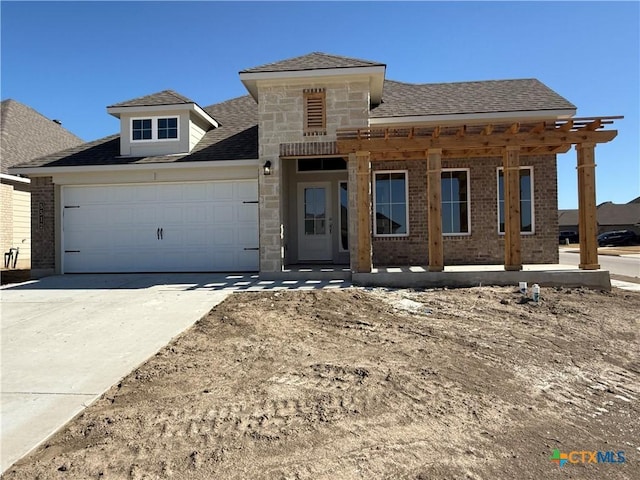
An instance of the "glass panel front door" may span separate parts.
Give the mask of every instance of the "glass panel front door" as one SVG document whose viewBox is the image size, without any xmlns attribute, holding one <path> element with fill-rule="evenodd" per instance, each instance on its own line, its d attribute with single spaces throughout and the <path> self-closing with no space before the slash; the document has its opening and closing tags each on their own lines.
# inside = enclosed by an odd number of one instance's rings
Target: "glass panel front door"
<svg viewBox="0 0 640 480">
<path fill-rule="evenodd" d="M 300 261 L 328 261 L 332 259 L 332 227 L 330 189 L 330 183 L 299 183 L 298 188 L 298 256 Z"/>
</svg>

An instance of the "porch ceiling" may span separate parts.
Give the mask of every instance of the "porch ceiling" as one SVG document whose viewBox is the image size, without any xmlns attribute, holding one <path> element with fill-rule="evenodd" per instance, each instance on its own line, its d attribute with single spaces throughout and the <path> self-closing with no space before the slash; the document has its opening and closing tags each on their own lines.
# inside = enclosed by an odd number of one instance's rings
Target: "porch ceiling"
<svg viewBox="0 0 640 480">
<path fill-rule="evenodd" d="M 517 122 L 444 125 L 422 126 L 344 128 L 337 131 L 337 150 L 342 155 L 358 152 L 369 152 L 372 160 L 425 159 L 425 152 L 430 149 L 442 149 L 442 157 L 467 157 L 502 156 L 505 147 L 519 147 L 521 155 L 555 154 L 567 152 L 573 144 L 592 144 L 609 142 L 617 136 L 617 130 L 606 130 L 615 120 L 623 118 L 622 116 L 576 118 L 567 120 L 553 120 L 521 123 Z"/>
</svg>

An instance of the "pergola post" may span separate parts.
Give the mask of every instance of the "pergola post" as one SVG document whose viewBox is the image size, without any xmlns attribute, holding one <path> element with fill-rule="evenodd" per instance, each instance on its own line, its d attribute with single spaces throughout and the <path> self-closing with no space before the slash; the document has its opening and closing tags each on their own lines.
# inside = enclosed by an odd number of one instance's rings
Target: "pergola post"
<svg viewBox="0 0 640 480">
<path fill-rule="evenodd" d="M 367 151 L 359 151 L 355 153 L 357 166 L 356 173 L 357 195 L 357 206 L 356 210 L 357 214 L 357 249 L 358 255 L 356 265 L 356 273 L 368 273 L 372 271 L 371 214 L 371 170 L 370 153 Z"/>
<path fill-rule="evenodd" d="M 428 243 L 429 271 L 442 271 L 444 267 L 441 203 L 441 165 L 442 149 L 428 149 L 427 154 L 427 175 L 428 209 Z"/>
<path fill-rule="evenodd" d="M 597 217 L 595 183 L 595 143 L 580 143 L 575 145 L 577 153 L 579 225 L 580 261 L 579 268 L 587 270 L 599 269 L 597 245 Z"/>
<path fill-rule="evenodd" d="M 519 155 L 520 147 L 508 146 L 504 149 L 503 160 L 503 175 L 505 238 L 505 270 L 516 271 L 522 269 L 521 251 L 520 190 Z"/>
</svg>

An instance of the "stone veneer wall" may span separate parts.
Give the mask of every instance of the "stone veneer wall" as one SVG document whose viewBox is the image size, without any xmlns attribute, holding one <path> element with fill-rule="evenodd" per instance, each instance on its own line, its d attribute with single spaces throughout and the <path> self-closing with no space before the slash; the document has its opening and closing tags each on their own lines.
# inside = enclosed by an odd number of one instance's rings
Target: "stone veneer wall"
<svg viewBox="0 0 640 480">
<path fill-rule="evenodd" d="M 497 167 L 502 165 L 502 158 L 474 158 L 470 159 L 443 159 L 442 168 L 470 168 L 470 181 L 471 235 L 445 236 L 443 240 L 445 265 L 504 264 L 504 235 L 498 235 L 497 204 Z M 428 265 L 427 202 L 426 179 L 426 160 L 406 161 L 373 162 L 371 170 L 408 170 L 409 202 L 409 237 L 374 237 L 372 241 L 374 266 L 397 265 Z M 522 260 L 524 264 L 558 263 L 557 171 L 555 155 L 541 156 L 520 156 L 520 166 L 533 166 L 535 234 L 522 234 L 521 241 Z"/>
<path fill-rule="evenodd" d="M 259 176 L 260 216 L 260 272 L 280 272 L 284 264 L 284 236 L 290 232 L 284 232 L 282 209 L 284 179 L 279 157 L 281 144 L 301 142 L 305 143 L 334 141 L 336 137 L 336 128 L 368 125 L 369 99 L 369 81 L 342 81 L 338 83 L 324 82 L 299 83 L 284 85 L 259 85 L 258 103 L 259 121 L 259 153 L 261 165 L 271 160 L 272 175 L 266 176 L 261 172 Z M 327 123 L 327 134 L 318 136 L 303 136 L 304 113 L 303 108 L 303 91 L 308 88 L 325 88 L 326 93 Z"/>
<path fill-rule="evenodd" d="M 31 247 L 32 251 L 31 268 L 33 277 L 36 277 L 55 273 L 55 204 L 54 185 L 52 181 L 52 177 L 32 177 L 31 182 Z"/>
</svg>

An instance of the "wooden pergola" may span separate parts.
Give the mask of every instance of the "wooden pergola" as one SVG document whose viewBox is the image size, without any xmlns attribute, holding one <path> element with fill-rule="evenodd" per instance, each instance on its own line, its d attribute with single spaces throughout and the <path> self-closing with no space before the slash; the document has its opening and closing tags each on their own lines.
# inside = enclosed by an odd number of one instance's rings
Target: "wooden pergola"
<svg viewBox="0 0 640 480">
<path fill-rule="evenodd" d="M 605 129 L 623 116 L 610 116 L 593 118 L 574 118 L 566 120 L 550 120 L 522 123 L 518 122 L 419 126 L 344 128 L 337 131 L 337 151 L 356 164 L 358 254 L 355 271 L 362 273 L 372 270 L 371 215 L 371 161 L 427 159 L 428 225 L 428 262 L 430 271 L 440 271 L 444 269 L 441 209 L 441 174 L 443 158 L 502 157 L 504 172 L 505 226 L 505 270 L 522 270 L 520 222 L 520 186 L 519 182 L 520 156 L 566 153 L 574 144 L 577 152 L 579 212 L 580 269 L 598 269 L 595 179 L 595 144 L 612 141 L 617 136 L 617 130 Z"/>
</svg>

